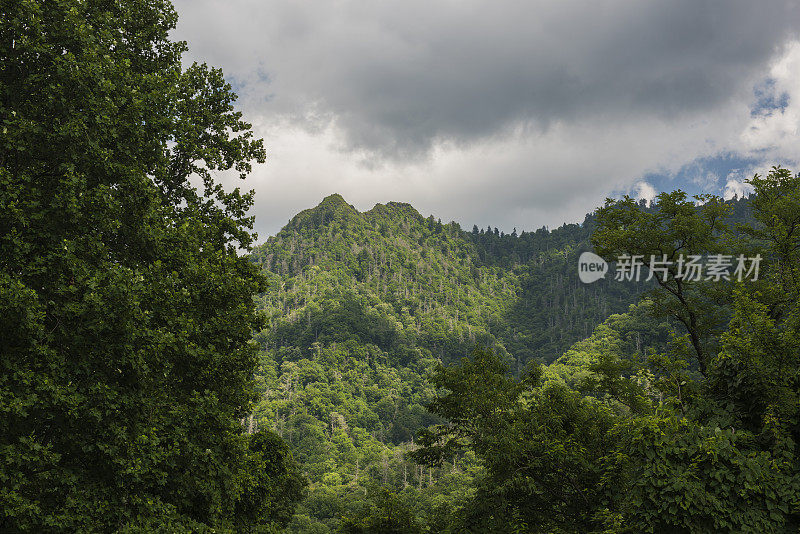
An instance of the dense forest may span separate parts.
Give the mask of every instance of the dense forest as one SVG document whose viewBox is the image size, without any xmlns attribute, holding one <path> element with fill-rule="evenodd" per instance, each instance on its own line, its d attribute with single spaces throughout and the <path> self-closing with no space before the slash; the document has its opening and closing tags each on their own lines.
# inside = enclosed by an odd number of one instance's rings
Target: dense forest
<svg viewBox="0 0 800 534">
<path fill-rule="evenodd" d="M 267 153 L 234 105 L 236 96 L 219 69 L 184 63 L 185 43 L 170 38 L 178 16 L 168 0 L 27 2 L 0 5 L 0 532 L 18 533 L 301 533 L 539 532 L 544 533 L 780 533 L 800 531 L 800 176 L 780 166 L 750 179 L 751 197 L 726 201 L 713 195 L 659 194 L 652 203 L 610 198 L 581 223 L 510 234 L 423 217 L 411 205 L 391 202 L 361 213 L 336 194 L 292 218 L 280 232 L 256 247 L 251 215 L 255 194 L 221 187 L 219 173 L 249 174 Z M 608 276 L 589 285 L 578 280 L 579 256 L 591 250 L 610 264 Z M 616 279 L 627 258 L 652 258 L 641 281 Z"/>
<path fill-rule="evenodd" d="M 392 504 L 408 523 L 398 530 L 458 531 L 462 514 L 486 472 L 471 449 L 455 453 L 439 464 L 416 462 L 421 431 L 453 419 L 432 409 L 442 386 L 436 383 L 436 373 L 457 364 L 478 346 L 490 351 L 516 380 L 543 364 L 543 381 L 581 391 L 597 374 L 592 368 L 613 353 L 640 360 L 650 353 L 667 353 L 680 325 L 656 310 L 660 304 L 652 282 L 617 282 L 610 276 L 589 286 L 578 281 L 577 263 L 580 252 L 592 249 L 602 211 L 587 216 L 583 224 L 506 235 L 492 229 L 464 231 L 456 224 L 423 217 L 408 204 L 387 203 L 360 214 L 339 195 L 330 195 L 316 207 L 299 213 L 276 235 L 254 250 L 250 258 L 267 272 L 270 288 L 258 301 L 269 317 L 269 327 L 256 336 L 263 353 L 258 378 L 261 395 L 251 425 L 270 428 L 284 438 L 309 479 L 309 493 L 289 526 L 292 531 L 369 531 L 373 513 Z M 749 199 L 710 202 L 698 208 L 688 200 L 697 217 L 715 205 L 725 214 L 731 236 L 740 236 L 739 226 L 754 223 Z M 652 217 L 661 217 L 659 204 L 632 203 L 627 207 Z M 697 362 L 688 359 L 686 373 L 697 373 Z"/>
<path fill-rule="evenodd" d="M 202 64 L 182 65 L 186 44 L 169 39 L 178 17 L 169 1 L 90 2 L 11 1 L 0 4 L 0 387 L 0 533 L 140 532 L 145 533 L 248 532 L 278 528 L 288 521 L 304 487 L 304 478 L 283 439 L 267 430 L 248 433 L 243 426 L 255 397 L 253 374 L 259 354 L 251 336 L 264 325 L 252 298 L 268 286 L 257 268 L 237 251 L 252 245 L 251 194 L 221 189 L 214 173 L 229 170 L 244 176 L 265 157 L 264 147 L 232 105 L 236 97 L 220 71 Z"/>
</svg>

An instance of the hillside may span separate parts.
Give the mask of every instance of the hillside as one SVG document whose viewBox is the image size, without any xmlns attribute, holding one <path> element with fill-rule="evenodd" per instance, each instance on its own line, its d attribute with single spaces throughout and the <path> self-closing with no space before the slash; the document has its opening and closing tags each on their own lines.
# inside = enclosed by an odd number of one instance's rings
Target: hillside
<svg viewBox="0 0 800 534">
<path fill-rule="evenodd" d="M 301 506 L 292 525 L 293 530 L 333 529 L 377 498 L 380 487 L 404 492 L 414 516 L 428 524 L 449 514 L 467 497 L 481 468 L 469 456 L 454 458 L 452 464 L 425 469 L 407 458 L 419 430 L 441 421 L 425 409 L 437 394 L 429 379 L 439 364 L 450 365 L 469 355 L 477 344 L 493 348 L 517 375 L 527 367 L 556 362 L 547 372 L 549 379 L 572 384 L 610 343 L 632 353 L 642 353 L 647 345 L 663 349 L 666 327 L 648 319 L 640 306 L 628 311 L 648 284 L 615 282 L 611 276 L 587 286 L 577 279 L 577 258 L 582 251 L 592 249 L 589 241 L 595 222 L 589 214 L 582 225 L 570 224 L 551 230 L 504 234 L 493 228 L 464 231 L 457 225 L 422 216 L 409 204 L 389 202 L 362 213 L 335 194 L 292 218 L 286 226 L 252 253 L 251 260 L 260 265 L 269 278 L 269 290 L 257 300 L 269 319 L 269 327 L 255 336 L 263 351 L 258 379 L 261 395 L 253 423 L 276 430 L 288 443 L 310 479 L 310 495 Z M 732 220 L 739 223 L 748 217 L 747 201 L 732 201 Z"/>
<path fill-rule="evenodd" d="M 361 339 L 366 335 L 385 351 L 395 352 L 402 346 L 418 348 L 445 362 L 460 357 L 477 342 L 505 348 L 521 367 L 531 358 L 548 364 L 576 341 L 588 336 L 594 326 L 612 313 L 624 311 L 641 288 L 601 281 L 586 287 L 574 276 L 578 253 L 587 249 L 592 219 L 581 225 L 565 225 L 555 230 L 505 235 L 494 230 L 465 232 L 455 223 L 443 224 L 431 217 L 423 218 L 410 204 L 387 203 L 360 214 L 339 195 L 328 196 L 315 208 L 299 213 L 288 225 L 253 253 L 253 260 L 261 264 L 270 277 L 271 289 L 262 299 L 262 306 L 273 320 L 270 348 L 297 347 L 307 356 L 311 342 L 344 341 L 350 334 L 329 326 L 340 322 L 343 305 L 361 307 L 364 315 L 370 310 L 384 318 L 383 335 L 376 337 L 358 330 Z"/>
<path fill-rule="evenodd" d="M 615 282 L 611 276 L 587 286 L 577 279 L 577 257 L 591 247 L 589 240 L 596 221 L 589 214 L 582 225 L 568 224 L 556 229 L 506 234 L 492 228 L 464 231 L 457 225 L 422 216 L 409 204 L 389 202 L 362 213 L 335 194 L 292 218 L 286 226 L 253 252 L 250 259 L 260 265 L 269 279 L 269 290 L 257 299 L 269 319 L 269 327 L 255 336 L 261 348 L 261 364 L 257 377 L 260 394 L 253 425 L 275 429 L 287 442 L 309 478 L 311 491 L 290 525 L 294 531 L 336 530 L 350 517 L 387 506 L 380 491 L 390 488 L 406 501 L 394 504 L 431 528 L 449 517 L 471 495 L 482 468 L 470 454 L 452 457 L 452 463 L 423 468 L 408 458 L 418 431 L 442 421 L 425 409 L 438 393 L 429 380 L 439 365 L 454 365 L 479 345 L 491 347 L 517 376 L 525 369 L 553 363 L 546 371 L 547 379 L 573 386 L 611 345 L 628 354 L 643 354 L 647 348 L 664 349 L 668 325 L 649 319 L 642 304 L 632 307 L 648 284 Z M 747 200 L 729 202 L 734 223 L 749 218 Z"/>
<path fill-rule="evenodd" d="M 336 528 L 342 517 L 356 512 L 358 499 L 371 499 L 378 486 L 414 491 L 414 515 L 432 520 L 444 513 L 434 505 L 444 506 L 447 513 L 467 494 L 479 467 L 466 456 L 438 469 L 422 468 L 406 458 L 418 430 L 440 421 L 423 408 L 436 394 L 427 378 L 438 363 L 450 364 L 469 354 L 477 343 L 495 348 L 518 372 L 529 362 L 550 363 L 575 342 L 586 337 L 610 314 L 625 311 L 643 287 L 605 282 L 583 286 L 575 274 L 578 253 L 588 248 L 591 218 L 583 225 L 566 225 L 556 230 L 506 235 L 492 229 L 465 232 L 455 223 L 443 224 L 432 217 L 424 218 L 411 205 L 391 202 L 360 213 L 338 195 L 328 196 L 316 207 L 299 213 L 277 234 L 252 253 L 252 260 L 263 266 L 271 285 L 258 304 L 268 314 L 270 327 L 255 337 L 262 347 L 262 364 L 258 378 L 262 396 L 256 411 L 256 424 L 275 429 L 289 444 L 311 480 L 311 493 L 295 518 L 293 529 L 304 531 L 314 527 Z"/>
</svg>

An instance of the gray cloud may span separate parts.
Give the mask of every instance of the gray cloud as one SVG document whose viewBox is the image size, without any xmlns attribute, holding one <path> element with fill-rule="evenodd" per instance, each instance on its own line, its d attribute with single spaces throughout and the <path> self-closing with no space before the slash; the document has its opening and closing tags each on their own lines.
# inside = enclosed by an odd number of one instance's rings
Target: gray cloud
<svg viewBox="0 0 800 534">
<path fill-rule="evenodd" d="M 670 174 L 693 160 L 725 152 L 769 158 L 795 158 L 799 148 L 800 45 L 789 46 L 800 26 L 798 1 L 629 0 L 492 2 L 463 0 L 382 2 L 260 0 L 178 0 L 176 6 L 181 18 L 176 36 L 190 42 L 190 58 L 221 66 L 241 95 L 240 106 L 266 142 L 270 161 L 254 171 L 250 183 L 257 191 L 256 215 L 262 236 L 278 229 L 296 211 L 313 205 L 330 192 L 339 192 L 360 209 L 391 200 L 412 202 L 421 212 L 459 221 L 470 228 L 475 223 L 519 230 L 577 220 L 615 191 L 628 190 L 647 173 Z M 777 88 L 791 95 L 787 109 L 770 116 L 751 117 L 754 91 L 768 76 L 778 79 Z"/>
<path fill-rule="evenodd" d="M 435 141 L 473 142 L 521 124 L 534 129 L 546 128 L 554 121 L 584 120 L 589 115 L 641 114 L 665 117 L 690 113 L 720 105 L 743 89 L 800 20 L 796 2 L 738 0 L 724 3 L 707 0 L 650 1 L 510 2 L 432 2 L 425 0 L 394 2 L 234 2 L 223 4 L 193 1 L 177 2 L 180 14 L 192 27 L 186 30 L 194 49 L 213 61 L 230 66 L 249 100 L 275 95 L 258 106 L 271 113 L 284 113 L 303 121 L 335 120 L 346 135 L 346 145 L 404 157 L 428 150 Z M 210 46 L 196 46 L 195 31 L 207 32 Z M 262 74 L 252 70 L 256 60 Z"/>
</svg>

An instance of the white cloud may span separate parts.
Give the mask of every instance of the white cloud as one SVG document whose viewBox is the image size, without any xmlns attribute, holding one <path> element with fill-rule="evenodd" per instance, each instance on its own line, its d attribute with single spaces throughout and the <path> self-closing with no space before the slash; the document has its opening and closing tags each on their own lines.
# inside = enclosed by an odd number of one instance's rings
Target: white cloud
<svg viewBox="0 0 800 534">
<path fill-rule="evenodd" d="M 769 72 L 769 78 L 772 83 L 771 90 L 772 96 L 778 99 L 784 98 L 787 100 L 785 108 L 767 110 L 753 117 L 741 137 L 744 149 L 768 154 L 774 158 L 785 158 L 789 155 L 797 156 L 800 152 L 800 41 L 792 41 L 773 62 Z"/>
<path fill-rule="evenodd" d="M 177 36 L 189 41 L 191 57 L 222 67 L 242 96 L 240 107 L 266 144 L 269 161 L 255 169 L 248 185 L 256 189 L 257 227 L 262 238 L 278 230 L 297 211 L 315 205 L 326 195 L 337 191 L 360 210 L 391 200 L 410 202 L 422 212 L 461 223 L 523 229 L 578 221 L 615 191 L 628 191 L 647 174 L 673 174 L 689 162 L 727 152 L 759 159 L 758 169 L 797 158 L 800 103 L 800 43 L 786 44 L 787 32 L 798 26 L 797 9 L 787 2 L 732 2 L 724 11 L 697 0 L 670 3 L 614 0 L 607 2 L 514 2 L 503 5 L 476 0 L 434 3 L 419 0 L 373 3 L 234 0 L 223 5 L 210 0 L 176 1 L 181 16 Z M 774 79 L 774 90 L 789 94 L 788 106 L 781 113 L 752 117 L 753 87 L 768 76 Z M 698 170 L 697 185 L 708 186 L 713 175 Z M 648 183 L 642 194 L 654 194 L 655 188 Z"/>
<path fill-rule="evenodd" d="M 752 190 L 752 186 L 746 183 L 733 179 L 729 179 L 726 184 L 723 195 L 724 200 L 729 200 L 733 198 L 741 198 L 747 196 Z"/>
<path fill-rule="evenodd" d="M 696 185 L 706 191 L 711 191 L 717 188 L 719 180 L 719 175 L 715 172 L 702 169 L 690 180 Z"/>
<path fill-rule="evenodd" d="M 657 195 L 656 189 L 650 184 L 644 181 L 641 181 L 634 184 L 634 190 L 636 195 L 636 199 L 640 201 L 645 200 L 648 204 L 652 202 Z"/>
<path fill-rule="evenodd" d="M 257 191 L 257 218 L 261 234 L 274 232 L 299 210 L 315 205 L 325 195 L 338 192 L 359 209 L 368 209 L 378 202 L 393 200 L 410 202 L 425 215 L 433 213 L 444 220 L 456 220 L 466 227 L 491 225 L 510 230 L 516 226 L 519 230 L 579 221 L 615 191 L 628 190 L 641 176 L 650 172 L 676 172 L 682 162 L 707 154 L 712 149 L 703 141 L 715 129 L 734 131 L 743 124 L 734 120 L 720 120 L 700 127 L 689 121 L 675 122 L 631 119 L 614 127 L 591 121 L 577 124 L 558 123 L 545 133 L 512 132 L 466 146 L 442 143 L 437 145 L 426 159 L 412 162 L 376 161 L 369 153 L 341 150 L 338 144 L 342 134 L 333 123 L 320 132 L 310 133 L 299 127 L 264 119 L 254 126 L 264 138 L 269 154 L 268 163 L 256 169 L 249 182 Z M 640 192 L 653 196 L 652 186 L 647 184 Z M 659 135 L 641 135 L 647 129 L 659 131 Z"/>
</svg>

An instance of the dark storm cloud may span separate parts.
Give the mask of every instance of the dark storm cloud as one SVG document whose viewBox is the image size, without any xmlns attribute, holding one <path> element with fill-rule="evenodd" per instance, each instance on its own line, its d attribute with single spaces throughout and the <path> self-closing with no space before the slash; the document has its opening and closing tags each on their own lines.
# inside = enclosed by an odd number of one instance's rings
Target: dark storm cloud
<svg viewBox="0 0 800 534">
<path fill-rule="evenodd" d="M 800 148 L 800 10 L 796 1 L 703 1 L 669 0 L 513 2 L 443 1 L 371 1 L 181 0 L 175 3 L 181 18 L 176 36 L 189 41 L 189 57 L 221 67 L 241 97 L 240 107 L 267 144 L 269 163 L 256 168 L 248 183 L 257 190 L 255 212 L 262 237 L 278 230 L 296 211 L 316 204 L 323 196 L 337 191 L 360 209 L 391 200 L 409 201 L 423 212 L 472 224 L 524 229 L 579 220 L 611 194 L 657 187 L 707 187 L 715 193 L 776 162 L 795 160 Z M 730 153 L 755 163 L 732 177 L 716 168 L 681 169 Z"/>
<path fill-rule="evenodd" d="M 316 119 L 333 120 L 347 133 L 346 144 L 404 156 L 428 149 L 437 140 L 469 142 L 522 126 L 539 130 L 556 121 L 574 121 L 599 116 L 613 120 L 620 115 L 674 116 L 714 108 L 742 89 L 800 22 L 797 2 L 759 1 L 712 2 L 703 0 L 602 2 L 578 2 L 265 2 L 239 5 L 241 12 L 201 10 L 218 20 L 208 20 L 210 30 L 224 18 L 246 28 L 237 52 L 247 55 L 257 49 L 262 68 L 269 77 L 272 109 L 305 117 L 313 104 Z M 264 83 L 253 79 L 250 88 L 263 97 Z M 223 54 L 238 53 L 230 46 L 215 48 Z M 197 8 L 186 2 L 183 16 Z"/>
</svg>

